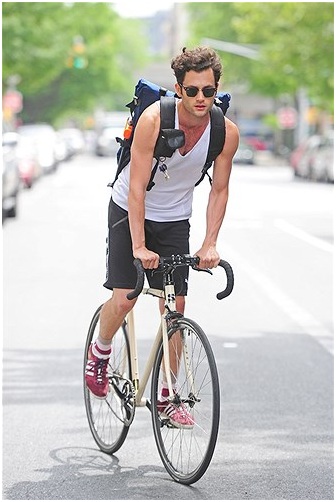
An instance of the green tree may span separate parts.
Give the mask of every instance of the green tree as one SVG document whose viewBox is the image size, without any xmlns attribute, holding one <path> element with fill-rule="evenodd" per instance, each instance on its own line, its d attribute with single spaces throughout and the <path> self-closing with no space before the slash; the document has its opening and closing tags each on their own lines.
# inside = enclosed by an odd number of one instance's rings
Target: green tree
<svg viewBox="0 0 336 502">
<path fill-rule="evenodd" d="M 24 3 L 4 2 L 2 6 L 3 22 L 3 91 L 9 75 L 18 74 L 21 79 L 19 88 L 24 97 L 23 118 L 31 121 L 42 120 L 54 121 L 63 116 L 92 110 L 95 106 L 100 105 L 112 108 L 119 108 L 127 100 L 134 84 L 132 77 L 133 69 L 145 60 L 146 41 L 140 31 L 140 26 L 134 21 L 120 19 L 108 3 L 92 2 L 87 3 L 33 2 Z M 84 53 L 80 55 L 85 61 L 83 67 L 73 64 L 74 41 L 78 36 L 82 37 L 84 44 Z"/>
<path fill-rule="evenodd" d="M 199 40 L 206 37 L 244 44 L 256 44 L 260 50 L 260 61 L 253 61 L 236 56 L 226 54 L 223 58 L 229 69 L 227 79 L 231 82 L 244 80 L 250 84 L 251 90 L 275 97 L 288 93 L 294 95 L 301 87 L 305 88 L 313 103 L 328 111 L 333 111 L 333 73 L 334 7 L 332 2 L 272 2 L 250 3 L 245 2 L 219 3 L 209 2 L 188 4 L 191 20 L 192 31 Z"/>
<path fill-rule="evenodd" d="M 194 3 L 186 4 L 186 7 L 189 12 L 190 22 L 190 46 L 194 46 L 199 45 L 204 38 L 211 38 L 229 42 L 238 42 L 238 36 L 233 23 L 234 20 L 237 15 L 235 3 L 227 2 L 215 3 L 213 2 L 201 3 Z M 223 75 L 222 82 L 225 86 L 229 83 L 231 84 L 249 80 L 249 76 L 253 65 L 251 61 L 247 59 L 227 53 L 223 53 L 222 61 L 223 67 Z"/>
</svg>

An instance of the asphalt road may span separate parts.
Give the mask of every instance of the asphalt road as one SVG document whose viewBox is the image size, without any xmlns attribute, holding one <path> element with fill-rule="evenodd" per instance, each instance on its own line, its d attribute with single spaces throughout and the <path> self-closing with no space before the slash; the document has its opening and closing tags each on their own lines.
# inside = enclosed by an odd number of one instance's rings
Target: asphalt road
<svg viewBox="0 0 336 502">
<path fill-rule="evenodd" d="M 172 482 L 161 464 L 153 438 L 149 410 L 139 408 L 125 444 L 112 458 L 97 449 L 89 431 L 84 409 L 82 387 L 82 357 L 87 328 L 94 309 L 109 296 L 104 289 L 106 219 L 109 190 L 105 185 L 114 178 L 114 159 L 98 158 L 86 154 L 60 166 L 58 172 L 44 178 L 30 191 L 21 192 L 18 219 L 6 221 L 3 228 L 4 280 L 3 441 L 3 499 L 22 500 L 135 500 L 139 499 L 258 500 L 333 500 L 333 413 L 332 220 L 333 186 L 294 180 L 289 168 L 265 165 L 252 167 L 234 165 L 227 216 L 218 244 L 222 257 L 230 261 L 235 273 L 235 289 L 230 297 L 219 303 L 214 294 L 224 287 L 222 270 L 216 269 L 212 277 L 194 272 L 190 279 L 190 292 L 186 314 L 196 320 L 208 334 L 216 356 L 221 382 L 221 422 L 219 438 L 212 463 L 203 478 L 190 488 Z M 137 308 L 140 368 L 149 350 L 156 322 L 151 298 L 140 298 Z M 200 247 L 204 233 L 207 181 L 196 190 L 192 226 L 192 252 Z"/>
</svg>

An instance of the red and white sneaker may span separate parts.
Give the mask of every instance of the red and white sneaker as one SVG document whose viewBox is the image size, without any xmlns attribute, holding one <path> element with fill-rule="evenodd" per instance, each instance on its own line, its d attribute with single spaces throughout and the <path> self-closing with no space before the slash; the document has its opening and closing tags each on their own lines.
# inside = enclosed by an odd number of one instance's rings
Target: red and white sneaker
<svg viewBox="0 0 336 502">
<path fill-rule="evenodd" d="M 101 399 L 105 399 L 108 393 L 109 389 L 109 382 L 107 373 L 107 369 L 109 358 L 102 359 L 95 356 L 92 352 L 92 344 L 88 351 L 88 358 L 85 370 L 85 381 L 88 388 L 94 395 L 96 397 Z"/>
<path fill-rule="evenodd" d="M 166 400 L 158 401 L 158 409 L 161 418 L 168 419 L 170 424 L 177 428 L 190 429 L 195 425 L 195 421 L 183 403 L 177 405 Z"/>
</svg>

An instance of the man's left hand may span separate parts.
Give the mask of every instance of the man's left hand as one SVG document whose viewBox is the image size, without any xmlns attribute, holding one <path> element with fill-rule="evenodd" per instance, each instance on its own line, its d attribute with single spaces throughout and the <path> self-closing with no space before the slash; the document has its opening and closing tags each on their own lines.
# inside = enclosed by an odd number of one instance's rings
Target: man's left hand
<svg viewBox="0 0 336 502">
<path fill-rule="evenodd" d="M 220 260 L 220 257 L 215 247 L 216 246 L 205 247 L 203 246 L 199 251 L 195 253 L 195 256 L 198 256 L 200 259 L 199 268 L 207 268 L 211 269 L 217 266 Z"/>
</svg>

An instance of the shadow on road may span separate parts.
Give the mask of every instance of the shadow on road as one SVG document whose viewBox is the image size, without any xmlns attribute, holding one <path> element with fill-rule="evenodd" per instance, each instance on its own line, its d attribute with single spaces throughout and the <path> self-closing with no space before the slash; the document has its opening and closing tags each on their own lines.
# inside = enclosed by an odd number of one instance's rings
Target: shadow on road
<svg viewBox="0 0 336 502">
<path fill-rule="evenodd" d="M 165 485 L 169 493 L 169 499 L 181 499 L 181 491 L 185 495 L 184 499 L 204 499 L 204 493 L 200 492 L 197 488 L 178 485 L 168 477 L 164 468 L 147 464 L 134 468 L 120 465 L 118 457 L 106 455 L 92 448 L 60 448 L 49 452 L 52 460 L 58 462 L 52 468 L 38 469 L 38 473 L 44 473 L 49 476 L 47 480 L 35 482 L 29 481 L 24 481 L 17 483 L 5 493 L 5 499 L 34 499 L 51 500 L 60 499 L 83 500 L 145 500 L 162 499 L 163 495 L 162 489 Z"/>
</svg>

